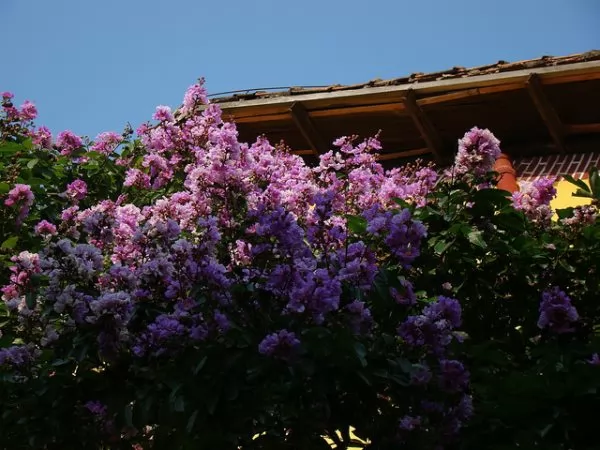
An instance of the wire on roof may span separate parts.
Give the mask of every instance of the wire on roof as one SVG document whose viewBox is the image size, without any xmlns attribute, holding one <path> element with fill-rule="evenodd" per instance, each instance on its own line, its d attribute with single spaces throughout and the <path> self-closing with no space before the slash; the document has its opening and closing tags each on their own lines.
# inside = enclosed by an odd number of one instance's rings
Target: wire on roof
<svg viewBox="0 0 600 450">
<path fill-rule="evenodd" d="M 330 86 L 328 85 L 304 85 L 302 86 L 286 86 L 280 87 L 258 88 L 254 88 L 242 90 L 238 90 L 216 93 L 208 94 L 208 97 L 213 97 L 225 95 L 236 94 L 242 93 L 247 94 L 254 93 L 262 91 L 278 91 L 289 90 L 293 88 L 305 89 L 316 88 L 325 88 Z"/>
</svg>

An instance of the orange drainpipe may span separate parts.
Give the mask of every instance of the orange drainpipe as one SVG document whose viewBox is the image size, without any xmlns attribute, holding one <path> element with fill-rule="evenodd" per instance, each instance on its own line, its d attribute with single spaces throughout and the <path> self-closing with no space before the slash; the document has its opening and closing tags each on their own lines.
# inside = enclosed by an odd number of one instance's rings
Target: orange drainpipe
<svg viewBox="0 0 600 450">
<path fill-rule="evenodd" d="M 516 171 L 513 166 L 512 161 L 509 155 L 505 153 L 501 153 L 497 159 L 494 166 L 494 171 L 499 173 L 497 188 L 511 192 L 512 193 L 520 190 L 517 182 Z"/>
</svg>

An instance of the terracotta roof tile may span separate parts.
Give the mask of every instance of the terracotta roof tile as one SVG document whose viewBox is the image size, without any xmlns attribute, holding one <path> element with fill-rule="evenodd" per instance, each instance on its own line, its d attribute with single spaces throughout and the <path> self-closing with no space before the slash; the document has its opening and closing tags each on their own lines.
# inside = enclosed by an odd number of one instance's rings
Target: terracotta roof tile
<svg viewBox="0 0 600 450">
<path fill-rule="evenodd" d="M 280 97 L 361 89 L 371 87 L 378 87 L 427 82 L 457 78 L 461 78 L 493 74 L 520 70 L 571 64 L 590 61 L 600 60 L 600 50 L 593 50 L 585 53 L 557 57 L 551 56 L 543 56 L 539 58 L 510 63 L 502 60 L 492 64 L 469 68 L 459 67 L 454 67 L 448 70 L 429 73 L 414 73 L 408 76 L 386 80 L 376 79 L 364 83 L 349 85 L 334 85 L 318 87 L 291 87 L 281 90 L 261 90 L 251 89 L 243 91 L 236 91 L 233 95 L 215 94 L 210 100 L 215 103 L 249 100 L 263 98 Z"/>
</svg>

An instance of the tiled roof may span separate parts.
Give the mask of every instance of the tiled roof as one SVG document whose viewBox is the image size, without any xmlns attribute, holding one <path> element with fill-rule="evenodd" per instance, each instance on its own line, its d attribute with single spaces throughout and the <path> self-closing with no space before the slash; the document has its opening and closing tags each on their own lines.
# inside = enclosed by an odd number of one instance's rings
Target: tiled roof
<svg viewBox="0 0 600 450">
<path fill-rule="evenodd" d="M 320 87 L 293 87 L 272 91 L 251 89 L 237 92 L 232 95 L 224 96 L 217 94 L 211 98 L 211 102 L 218 103 L 267 98 L 292 96 L 352 90 L 358 90 L 364 88 L 391 86 L 444 80 L 494 74 L 514 71 L 556 66 L 600 60 L 600 50 L 593 50 L 588 52 L 566 56 L 543 56 L 539 58 L 515 62 L 498 61 L 497 63 L 470 68 L 458 67 L 438 72 L 426 73 L 414 73 L 408 76 L 386 80 L 376 79 L 365 83 L 350 85 L 332 85 Z"/>
</svg>

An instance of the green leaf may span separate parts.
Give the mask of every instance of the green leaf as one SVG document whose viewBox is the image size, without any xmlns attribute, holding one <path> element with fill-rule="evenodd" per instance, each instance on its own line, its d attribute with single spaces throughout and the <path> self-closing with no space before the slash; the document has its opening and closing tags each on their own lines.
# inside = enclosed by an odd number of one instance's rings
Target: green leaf
<svg viewBox="0 0 600 450">
<path fill-rule="evenodd" d="M 0 248 L 5 249 L 14 249 L 20 237 L 16 236 L 12 236 L 8 238 L 1 244 Z"/>
<path fill-rule="evenodd" d="M 506 230 L 513 231 L 519 233 L 523 231 L 525 227 L 525 221 L 522 213 L 516 211 L 512 209 L 507 209 L 498 214 L 492 217 L 492 222 L 496 225 Z"/>
<path fill-rule="evenodd" d="M 555 210 L 559 219 L 563 219 L 572 217 L 573 216 L 574 208 L 572 207 L 567 207 L 569 208 L 559 209 Z"/>
<path fill-rule="evenodd" d="M 579 179 L 575 179 L 570 175 L 565 175 L 562 177 L 570 183 L 576 186 L 585 191 L 590 192 L 590 190 L 588 186 L 584 181 Z"/>
<path fill-rule="evenodd" d="M 413 369 L 413 364 L 408 360 L 404 358 L 398 358 L 396 361 L 397 364 L 404 373 L 411 373 Z"/>
<path fill-rule="evenodd" d="M 210 415 L 214 414 L 218 403 L 220 398 L 220 391 L 217 389 L 212 389 L 206 401 L 207 410 Z"/>
<path fill-rule="evenodd" d="M 567 271 L 571 273 L 572 273 L 576 272 L 576 268 L 568 263 L 562 259 L 559 260 L 559 265 Z"/>
<path fill-rule="evenodd" d="M 357 341 L 354 345 L 354 347 L 355 353 L 362 366 L 365 367 L 367 366 L 366 354 L 367 352 L 365 347 L 362 343 L 358 342 Z"/>
<path fill-rule="evenodd" d="M 411 206 L 408 202 L 400 198 L 395 197 L 391 199 L 400 206 L 405 209 L 408 208 L 412 207 Z"/>
<path fill-rule="evenodd" d="M 356 234 L 362 234 L 366 233 L 367 225 L 367 221 L 363 217 L 351 215 L 346 216 L 348 230 Z"/>
<path fill-rule="evenodd" d="M 35 166 L 39 161 L 39 159 L 38 158 L 34 158 L 29 161 L 26 166 L 30 169 L 33 169 Z"/>
<path fill-rule="evenodd" d="M 196 375 L 200 372 L 206 363 L 207 359 L 207 356 L 204 356 L 196 366 L 193 371 L 193 374 Z"/>
<path fill-rule="evenodd" d="M 19 151 L 25 150 L 24 146 L 21 144 L 14 142 L 10 142 L 2 141 L 4 142 L 0 142 L 0 154 L 4 154 L 9 155 L 16 153 Z"/>
<path fill-rule="evenodd" d="M 193 430 L 198 413 L 198 410 L 195 410 L 191 415 L 189 419 L 188 420 L 186 427 L 186 430 L 188 434 Z"/>
<path fill-rule="evenodd" d="M 28 292 L 25 297 L 27 307 L 30 309 L 32 309 L 35 307 L 37 298 L 35 293 L 33 292 Z"/>
<path fill-rule="evenodd" d="M 0 195 L 3 194 L 8 193 L 10 189 L 10 185 L 8 183 L 4 182 L 0 182 Z"/>
<path fill-rule="evenodd" d="M 553 427 L 553 425 L 552 423 L 547 425 L 540 431 L 540 435 L 543 439 Z"/>
<path fill-rule="evenodd" d="M 443 253 L 447 251 L 454 242 L 455 241 L 450 241 L 440 240 L 436 244 L 435 243 L 434 250 L 436 254 L 441 256 Z"/>
<path fill-rule="evenodd" d="M 598 168 L 592 168 L 589 172 L 590 184 L 591 190 L 594 194 L 594 198 L 599 199 L 600 199 L 600 177 L 598 172 Z"/>
<path fill-rule="evenodd" d="M 26 138 L 21 144 L 25 150 L 31 150 L 33 149 L 33 145 L 32 138 Z"/>
<path fill-rule="evenodd" d="M 125 424 L 129 427 L 133 427 L 133 409 L 131 404 L 129 404 L 125 406 L 124 411 L 124 418 Z"/>
<path fill-rule="evenodd" d="M 174 411 L 177 412 L 184 412 L 185 408 L 185 402 L 183 398 L 184 397 L 178 396 L 175 400 L 173 406 Z"/>
<path fill-rule="evenodd" d="M 366 385 L 370 387 L 372 384 L 364 372 L 359 370 L 359 371 L 356 372 L 357 376 L 363 380 Z M 382 371 L 380 371 L 381 373 L 374 373 L 375 376 L 378 376 L 382 378 L 387 378 L 387 374 L 385 374 L 385 376 L 382 374 Z"/>
<path fill-rule="evenodd" d="M 510 204 L 510 200 L 507 198 L 511 195 L 510 192 L 500 189 L 490 188 L 492 189 L 483 189 L 476 191 L 473 195 L 473 199 L 475 203 L 483 203 L 494 204 L 500 206 L 504 206 Z"/>
<path fill-rule="evenodd" d="M 65 365 L 70 363 L 71 361 L 72 360 L 67 358 L 65 359 L 60 359 L 56 360 L 50 364 L 54 367 L 57 367 Z"/>
<path fill-rule="evenodd" d="M 473 244 L 483 249 L 487 248 L 487 245 L 483 239 L 481 231 L 473 231 L 468 234 L 468 240 Z"/>
<path fill-rule="evenodd" d="M 572 194 L 573 197 L 588 198 L 594 198 L 594 195 L 588 191 L 580 190 L 582 189 L 577 189 L 575 193 Z"/>
</svg>

